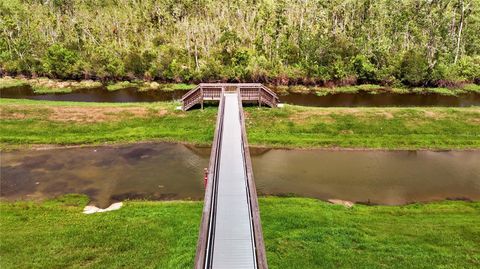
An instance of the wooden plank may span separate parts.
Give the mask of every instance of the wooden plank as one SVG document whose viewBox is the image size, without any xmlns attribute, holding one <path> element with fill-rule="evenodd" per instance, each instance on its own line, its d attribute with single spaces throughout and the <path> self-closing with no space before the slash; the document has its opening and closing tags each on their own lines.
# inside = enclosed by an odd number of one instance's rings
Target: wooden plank
<svg viewBox="0 0 480 269">
<path fill-rule="evenodd" d="M 250 199 L 250 203 L 253 221 L 254 235 L 256 251 L 257 263 L 257 268 L 262 269 L 268 269 L 268 267 L 263 236 L 263 234 L 260 217 L 260 212 L 258 204 L 257 194 L 254 179 L 252 166 L 247 137 L 245 123 L 244 113 L 242 105 L 241 99 L 239 96 L 239 110 L 242 133 L 242 139 L 244 154 L 244 158 L 246 170 L 247 182 Z"/>
<path fill-rule="evenodd" d="M 224 102 L 223 97 L 220 101 L 219 111 L 217 118 L 216 127 L 210 158 L 208 179 L 204 199 L 204 205 L 200 227 L 194 267 L 196 269 L 200 269 L 204 268 L 207 248 L 209 227 L 211 224 L 212 206 L 214 189 L 217 173 L 217 162 L 220 149 L 222 127 L 223 125 Z"/>
</svg>

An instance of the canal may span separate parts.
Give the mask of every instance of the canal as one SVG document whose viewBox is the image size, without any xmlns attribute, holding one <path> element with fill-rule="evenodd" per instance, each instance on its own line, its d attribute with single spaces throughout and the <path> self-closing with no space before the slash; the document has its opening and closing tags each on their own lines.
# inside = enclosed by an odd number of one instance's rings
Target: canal
<svg viewBox="0 0 480 269">
<path fill-rule="evenodd" d="M 338 199 L 370 204 L 396 205 L 417 202 L 426 202 L 447 199 L 461 199 L 480 200 L 480 151 L 389 151 L 367 150 L 295 150 L 252 148 L 251 152 L 256 185 L 260 195 L 298 196 L 325 199 Z M 1 153 L 1 168 L 0 195 L 2 200 L 41 200 L 69 193 L 80 193 L 88 195 L 94 205 L 105 207 L 113 202 L 131 199 L 166 200 L 191 199 L 196 200 L 203 199 L 203 168 L 208 166 L 210 149 L 179 144 L 161 143 L 143 143 L 134 145 L 47 149 L 41 150 L 24 150 Z"/>
<path fill-rule="evenodd" d="M 318 96 L 314 94 L 308 94 L 292 93 L 280 96 L 280 102 L 296 105 L 319 107 L 406 107 L 410 106 L 423 107 L 439 106 L 440 107 L 459 107 L 480 106 L 480 94 L 476 93 L 466 93 L 455 96 L 450 96 L 435 94 L 407 93 L 409 94 L 383 93 L 372 94 L 365 92 L 359 92 L 357 93 L 344 93 L 330 94 L 323 96 Z M 0 97 L 5 98 L 58 101 L 99 102 L 146 102 L 169 101 L 179 100 L 187 92 L 183 90 L 165 91 L 159 90 L 139 91 L 138 88 L 127 88 L 114 91 L 109 91 L 104 87 L 76 90 L 70 93 L 61 93 L 39 94 L 34 93 L 30 86 L 24 86 L 0 90 Z"/>
</svg>

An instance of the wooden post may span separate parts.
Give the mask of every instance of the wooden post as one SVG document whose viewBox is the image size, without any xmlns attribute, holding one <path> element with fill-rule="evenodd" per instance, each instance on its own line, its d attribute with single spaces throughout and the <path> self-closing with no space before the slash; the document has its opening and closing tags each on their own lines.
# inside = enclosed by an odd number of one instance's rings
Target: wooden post
<svg viewBox="0 0 480 269">
<path fill-rule="evenodd" d="M 203 111 L 204 105 L 204 101 L 203 103 L 204 100 L 203 89 L 201 86 L 200 91 L 200 93 L 201 97 L 200 95 L 201 99 L 201 108 Z"/>
<path fill-rule="evenodd" d="M 261 89 L 260 88 L 256 88 L 258 89 L 258 102 L 260 108 L 261 106 Z"/>
</svg>

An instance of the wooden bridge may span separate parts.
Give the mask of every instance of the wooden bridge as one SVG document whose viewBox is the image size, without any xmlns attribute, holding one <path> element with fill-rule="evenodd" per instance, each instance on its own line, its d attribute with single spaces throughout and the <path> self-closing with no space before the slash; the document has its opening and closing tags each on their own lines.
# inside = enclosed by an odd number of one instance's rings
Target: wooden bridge
<svg viewBox="0 0 480 269">
<path fill-rule="evenodd" d="M 208 178 L 206 187 L 203 212 L 195 261 L 195 269 L 224 268 L 232 269 L 239 268 L 251 268 L 268 269 L 267 264 L 257 197 L 247 139 L 242 104 L 243 100 L 252 101 L 248 98 L 256 98 L 259 104 L 263 103 L 275 108 L 278 99 L 274 93 L 258 84 L 237 84 L 241 86 L 221 84 L 217 86 L 213 84 L 203 84 L 188 93 L 183 97 L 185 110 L 191 107 L 193 103 L 201 103 L 203 98 L 215 95 L 220 103 L 210 160 Z M 191 96 L 190 102 L 184 102 Z M 229 91 L 232 87 L 236 91 Z"/>
<path fill-rule="evenodd" d="M 260 83 L 200 83 L 199 85 L 185 94 L 182 98 L 182 109 L 185 111 L 200 103 L 202 110 L 205 101 L 220 101 L 223 93 L 232 91 L 239 92 L 242 102 L 255 102 L 260 106 L 263 104 L 272 107 L 276 107 L 279 101 L 277 95 L 272 91 Z"/>
</svg>

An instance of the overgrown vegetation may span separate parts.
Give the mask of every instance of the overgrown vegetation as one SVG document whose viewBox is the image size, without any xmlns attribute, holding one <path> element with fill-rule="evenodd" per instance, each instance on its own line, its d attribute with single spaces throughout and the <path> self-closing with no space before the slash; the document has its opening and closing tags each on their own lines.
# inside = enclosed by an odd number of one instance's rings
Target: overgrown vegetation
<svg viewBox="0 0 480 269">
<path fill-rule="evenodd" d="M 356 205 L 352 208 L 329 204 L 317 200 L 301 198 L 281 198 L 269 197 L 259 199 L 268 262 L 270 268 L 425 268 L 435 267 L 456 268 L 475 268 L 480 266 L 480 251 L 477 246 L 480 239 L 480 202 L 444 202 L 403 206 L 368 206 Z M 203 202 L 157 202 L 127 201 L 124 207 L 117 211 L 90 215 L 80 213 L 88 201 L 85 196 L 69 195 L 42 203 L 28 202 L 0 202 L 0 210 L 2 214 L 0 229 L 0 268 L 52 268 L 85 267 L 101 268 L 108 267 L 150 268 L 192 268 Z"/>
<path fill-rule="evenodd" d="M 358 148 L 409 149 L 465 149 L 480 148 L 480 107 L 464 108 L 312 108 L 286 105 L 284 108 L 274 109 L 251 107 L 245 108 L 248 138 L 250 145 L 276 147 L 335 147 Z M 80 144 L 134 142 L 151 140 L 184 142 L 207 145 L 211 143 L 214 132 L 217 107 L 208 107 L 204 110 L 193 110 L 186 113 L 175 109 L 178 103 L 119 104 L 58 102 L 0 99 L 0 135 L 1 147 L 5 149 L 38 144 Z"/>
<path fill-rule="evenodd" d="M 296 1 L 292 0 L 230 1 L 226 3 L 216 0 L 194 1 L 135 1 L 131 0 L 83 1 L 36 1 L 2 0 L 0 4 L 0 73 L 77 79 L 81 78 L 162 80 L 178 82 L 219 81 L 251 81 L 284 84 L 348 85 L 357 83 L 378 83 L 395 86 L 401 83 L 412 86 L 431 85 L 445 87 L 465 82 L 479 82 L 480 76 L 480 4 L 480 0 L 434 1 L 351 0 L 347 1 Z"/>
</svg>

